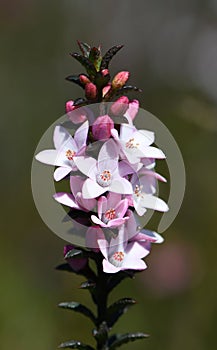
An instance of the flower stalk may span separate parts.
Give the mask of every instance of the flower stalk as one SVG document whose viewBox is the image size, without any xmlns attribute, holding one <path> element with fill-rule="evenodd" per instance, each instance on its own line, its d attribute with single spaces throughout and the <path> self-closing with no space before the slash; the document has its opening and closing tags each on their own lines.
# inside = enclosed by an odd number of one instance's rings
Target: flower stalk
<svg viewBox="0 0 217 350">
<path fill-rule="evenodd" d="M 155 172 L 154 168 L 156 159 L 164 159 L 166 155 L 162 151 L 152 145 L 155 139 L 154 133 L 147 130 L 138 130 L 133 123 L 139 109 L 139 103 L 136 99 L 130 100 L 126 95 L 130 92 L 142 91 L 133 85 L 126 85 L 130 74 L 126 71 L 121 71 L 111 78 L 109 67 L 112 58 L 122 49 L 122 45 L 114 46 L 102 56 L 100 47 L 90 47 L 87 43 L 78 42 L 81 53 L 71 53 L 71 57 L 75 58 L 87 71 L 78 75 L 70 75 L 65 79 L 82 87 L 85 96 L 77 99 L 66 102 L 67 121 L 78 127 L 73 135 L 62 125 L 57 125 L 54 130 L 54 149 L 44 150 L 36 155 L 36 159 L 43 163 L 55 166 L 54 181 L 70 180 L 70 193 L 60 192 L 54 194 L 53 198 L 60 204 L 69 208 L 68 215 L 72 220 L 74 230 L 79 232 L 84 227 L 85 248 L 70 245 L 64 246 L 64 255 L 65 263 L 57 267 L 58 270 L 66 271 L 80 275 L 86 278 L 79 288 L 89 291 L 96 308 L 96 313 L 80 303 L 72 301 L 59 303 L 59 307 L 81 313 L 92 321 L 94 325 L 93 334 L 97 350 L 114 350 L 123 344 L 148 337 L 144 332 L 108 335 L 112 328 L 122 315 L 135 303 L 134 299 L 127 297 L 121 299 L 108 306 L 108 295 L 124 278 L 133 278 L 136 273 L 144 270 L 147 266 L 143 259 L 150 253 L 152 243 L 163 243 L 163 238 L 155 232 L 142 228 L 138 221 L 138 217 L 144 215 L 149 208 L 163 212 L 168 210 L 167 204 L 155 195 L 157 191 L 157 181 L 166 182 L 165 178 Z M 71 340 L 60 344 L 59 348 L 65 348 L 87 350 L 94 350 L 93 347 L 77 340 Z M 97 113 L 90 108 L 91 104 L 97 104 Z M 90 260 L 94 261 L 95 269 L 91 268 Z M 91 156 L 96 145 L 97 155 Z"/>
</svg>

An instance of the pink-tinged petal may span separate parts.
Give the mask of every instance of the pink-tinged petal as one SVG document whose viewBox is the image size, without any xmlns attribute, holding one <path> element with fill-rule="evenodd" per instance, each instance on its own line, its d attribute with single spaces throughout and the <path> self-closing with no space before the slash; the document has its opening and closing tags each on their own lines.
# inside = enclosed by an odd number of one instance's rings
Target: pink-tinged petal
<svg viewBox="0 0 217 350">
<path fill-rule="evenodd" d="M 109 170 L 112 175 L 117 171 L 118 167 L 118 160 L 116 159 L 111 159 L 107 158 L 107 159 L 99 161 L 98 162 L 98 172 L 100 173 L 104 171 L 105 170 Z"/>
<path fill-rule="evenodd" d="M 70 187 L 71 191 L 74 196 L 75 197 L 77 193 L 82 191 L 82 187 L 85 180 L 85 179 L 80 176 L 70 176 Z"/>
<path fill-rule="evenodd" d="M 74 135 L 74 139 L 77 145 L 78 149 L 80 149 L 85 146 L 86 146 L 86 143 L 88 131 L 89 125 L 88 121 L 87 121 L 79 127 L 76 131 Z"/>
<path fill-rule="evenodd" d="M 58 151 L 54 150 L 44 150 L 40 152 L 35 156 L 36 160 L 37 160 L 45 164 L 52 165 L 57 165 L 56 162 L 58 154 Z"/>
<path fill-rule="evenodd" d="M 141 259 L 145 257 L 150 253 L 143 244 L 140 243 L 136 241 L 134 241 L 129 243 L 128 243 L 127 247 L 125 251 L 126 255 L 126 261 L 127 259 L 127 258 L 132 259 L 132 261 L 137 259 Z"/>
<path fill-rule="evenodd" d="M 107 196 L 107 209 L 116 208 L 118 202 L 119 203 L 121 200 L 121 196 L 122 198 L 121 194 L 118 194 L 113 192 L 109 192 Z"/>
<path fill-rule="evenodd" d="M 100 150 L 98 158 L 98 162 L 99 164 L 104 161 L 107 160 L 116 160 L 117 162 L 119 155 L 119 148 L 116 143 L 115 143 L 113 139 L 110 139 L 104 143 Z"/>
<path fill-rule="evenodd" d="M 124 115 L 127 119 L 130 124 L 132 123 L 132 122 L 135 118 L 138 112 L 139 108 L 139 102 L 138 100 L 134 100 L 129 103 L 129 106 L 125 114 Z"/>
<path fill-rule="evenodd" d="M 161 199 L 152 195 L 147 194 L 143 194 L 145 195 L 140 199 L 140 204 L 141 206 L 146 208 L 155 210 L 163 212 L 167 212 L 169 209 L 167 204 Z"/>
<path fill-rule="evenodd" d="M 124 141 L 128 141 L 131 138 L 133 134 L 136 130 L 135 126 L 123 123 L 122 125 L 121 123 L 120 134 L 120 139 Z"/>
<path fill-rule="evenodd" d="M 117 217 L 119 218 L 123 218 L 123 217 L 125 214 L 128 208 L 128 200 L 126 199 L 124 199 L 120 201 L 116 206 L 117 207 L 114 207 L 116 214 Z"/>
<path fill-rule="evenodd" d="M 91 215 L 91 219 L 93 222 L 94 223 L 97 225 L 102 226 L 100 227 L 105 227 L 108 226 L 104 223 L 98 218 L 94 215 Z"/>
<path fill-rule="evenodd" d="M 155 147 L 150 146 L 143 149 L 143 157 L 148 158 L 165 159 L 166 157 L 164 153 L 159 149 Z"/>
<path fill-rule="evenodd" d="M 64 144 L 70 139 L 73 137 L 71 135 L 63 126 L 59 125 L 55 127 L 53 138 L 54 145 L 56 149 L 60 149 L 62 146 Z"/>
<path fill-rule="evenodd" d="M 144 242 L 148 241 L 152 243 L 163 243 L 164 239 L 162 236 L 157 233 L 153 231 L 142 229 L 137 235 L 133 237 L 133 240 L 139 242 Z"/>
<path fill-rule="evenodd" d="M 68 167 L 60 167 L 56 169 L 54 173 L 54 177 L 55 181 L 59 181 L 69 174 L 70 173 L 72 169 Z"/>
<path fill-rule="evenodd" d="M 103 262 L 103 271 L 106 273 L 116 273 L 120 271 L 121 271 L 121 267 L 117 267 L 110 263 L 108 260 L 104 259 Z"/>
<path fill-rule="evenodd" d="M 127 256 L 126 261 L 124 259 L 123 264 L 121 270 L 131 269 L 136 270 L 145 270 L 147 267 L 146 263 L 143 260 L 139 259 L 135 259 L 135 257 Z"/>
<path fill-rule="evenodd" d="M 108 259 L 108 241 L 107 243 L 106 239 L 98 239 L 97 243 L 98 243 L 99 248 L 101 252 L 107 261 Z"/>
<path fill-rule="evenodd" d="M 126 160 L 126 161 L 124 160 L 119 162 L 119 173 L 121 177 L 124 177 L 130 174 L 137 173 L 143 166 L 143 164 L 141 163 L 137 163 L 131 164 Z"/>
<path fill-rule="evenodd" d="M 111 134 L 116 141 L 119 141 L 119 135 L 117 130 L 115 129 L 111 129 Z"/>
<path fill-rule="evenodd" d="M 108 188 L 106 187 L 102 187 L 96 183 L 96 182 L 91 179 L 86 179 L 88 180 L 85 180 L 82 190 L 82 192 L 83 198 L 88 199 L 95 198 L 106 192 Z"/>
<path fill-rule="evenodd" d="M 142 158 L 141 161 L 145 167 L 145 168 L 149 169 L 153 169 L 155 166 L 156 165 L 155 160 L 154 158 Z"/>
<path fill-rule="evenodd" d="M 165 178 L 161 175 L 154 171 L 144 168 L 139 171 L 139 175 L 143 175 L 153 177 L 158 180 L 163 182 L 167 182 L 166 178 Z"/>
<path fill-rule="evenodd" d="M 76 202 L 75 203 L 74 196 L 72 194 L 60 192 L 61 193 L 57 193 L 53 195 L 53 198 L 58 202 L 62 204 L 70 207 L 73 208 L 79 209 L 79 207 Z"/>
<path fill-rule="evenodd" d="M 122 218 L 118 218 L 110 220 L 107 224 L 107 227 L 111 227 L 110 228 L 119 226 L 125 223 L 125 222 L 128 218 L 129 217 L 126 217 Z"/>
<path fill-rule="evenodd" d="M 109 185 L 109 190 L 112 192 L 123 194 L 132 194 L 133 192 L 132 186 L 130 182 L 129 181 L 125 179 L 120 177 L 116 177 L 112 182 L 110 186 Z"/>
<path fill-rule="evenodd" d="M 106 212 L 107 208 L 107 198 L 105 196 L 101 196 L 98 201 L 98 216 L 101 220 L 103 214 Z"/>
<path fill-rule="evenodd" d="M 84 122 L 87 118 L 87 111 L 85 107 L 79 107 L 81 108 L 77 108 L 67 113 L 68 117 L 72 122 L 72 123 L 77 124 Z"/>
<path fill-rule="evenodd" d="M 96 165 L 97 164 L 96 159 L 95 159 L 91 157 L 86 157 L 80 156 L 82 157 L 76 157 L 75 156 L 74 161 L 79 170 L 84 174 L 89 177 L 93 179 L 95 179 L 96 174 L 97 170 Z"/>
<path fill-rule="evenodd" d="M 127 232 L 128 239 L 133 236 L 136 235 L 138 230 L 137 227 L 138 226 L 136 221 L 134 213 L 130 210 L 128 210 L 127 213 L 127 215 L 129 218 L 126 223 L 125 227 L 125 231 Z"/>
<path fill-rule="evenodd" d="M 96 205 L 96 199 L 84 199 L 81 192 L 78 192 L 76 196 L 75 197 L 76 200 L 79 206 L 85 210 L 85 211 L 89 211 L 93 209 Z"/>
</svg>

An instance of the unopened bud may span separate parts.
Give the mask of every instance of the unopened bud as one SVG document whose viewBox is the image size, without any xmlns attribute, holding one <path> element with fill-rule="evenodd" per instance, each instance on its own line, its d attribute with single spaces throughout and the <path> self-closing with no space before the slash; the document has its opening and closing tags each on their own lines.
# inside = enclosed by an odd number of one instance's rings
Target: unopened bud
<svg viewBox="0 0 217 350">
<path fill-rule="evenodd" d="M 87 83 L 85 86 L 85 92 L 86 98 L 90 100 L 94 100 L 97 96 L 97 88 L 95 84 L 91 83 Z"/>
<path fill-rule="evenodd" d="M 105 116 L 99 116 L 95 121 L 92 126 L 92 133 L 95 140 L 106 140 L 110 138 L 111 134 L 111 129 L 115 128 L 114 127 L 114 123 L 112 119 L 107 115 L 103 115 Z"/>
<path fill-rule="evenodd" d="M 103 76 L 105 76 L 109 75 L 109 70 L 107 69 L 103 69 L 101 72 Z"/>
<path fill-rule="evenodd" d="M 112 81 L 112 86 L 113 88 L 118 89 L 124 86 L 128 79 L 129 79 L 129 74 L 131 74 L 127 71 L 123 71 L 121 72 L 120 72 L 116 75 Z"/>
<path fill-rule="evenodd" d="M 113 102 L 110 108 L 110 112 L 115 116 L 123 116 L 123 114 L 127 111 L 129 103 L 129 101 L 128 97 L 124 96 L 121 97 L 117 99 L 114 103 Z"/>
<path fill-rule="evenodd" d="M 88 83 L 90 83 L 90 81 L 88 77 L 86 75 L 82 74 L 80 75 L 79 76 L 80 82 L 85 85 Z"/>
<path fill-rule="evenodd" d="M 111 83 L 110 83 L 104 87 L 102 91 L 102 95 L 103 97 L 108 93 L 111 88 Z"/>
<path fill-rule="evenodd" d="M 70 100 L 68 102 L 67 100 L 65 107 L 66 113 L 68 113 L 72 111 L 73 109 L 74 111 L 74 101 Z"/>
<path fill-rule="evenodd" d="M 139 109 L 139 101 L 137 100 L 134 100 L 130 101 L 128 109 L 126 114 L 128 115 L 126 117 L 128 118 L 129 117 L 131 121 L 133 121 L 137 114 Z"/>
</svg>

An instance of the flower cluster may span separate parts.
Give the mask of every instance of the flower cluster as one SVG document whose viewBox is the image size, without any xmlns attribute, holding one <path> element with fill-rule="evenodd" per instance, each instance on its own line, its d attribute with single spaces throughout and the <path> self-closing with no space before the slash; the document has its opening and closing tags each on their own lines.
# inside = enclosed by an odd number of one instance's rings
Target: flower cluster
<svg viewBox="0 0 217 350">
<path fill-rule="evenodd" d="M 135 115 L 135 105 L 138 110 L 138 106 L 134 100 L 128 107 L 124 115 L 128 123 L 115 124 L 109 115 L 98 116 L 91 126 L 89 120 L 83 121 L 80 127 L 75 132 L 73 137 L 61 124 L 55 127 L 53 139 L 55 149 L 45 150 L 36 155 L 36 159 L 43 163 L 55 166 L 54 178 L 57 182 L 69 175 L 71 193 L 59 192 L 54 195 L 54 199 L 60 203 L 69 207 L 76 211 L 83 211 L 90 218 L 91 226 L 87 227 L 86 238 L 87 246 L 101 252 L 104 256 L 103 265 L 104 272 L 113 273 L 123 270 L 130 269 L 141 270 L 147 267 L 142 259 L 150 252 L 150 243 L 159 243 L 163 240 L 157 233 L 141 229 L 138 222 L 138 217 L 143 216 L 148 208 L 164 212 L 168 210 L 167 204 L 161 199 L 156 196 L 157 180 L 166 181 L 164 177 L 154 171 L 155 160 L 165 158 L 164 152 L 155 147 L 151 146 L 154 141 L 154 133 L 146 130 L 137 130 L 133 123 Z M 90 157 L 89 152 L 95 143 L 99 144 L 99 151 L 97 157 Z M 122 108 L 121 104 L 114 102 L 110 107 Z M 86 106 L 87 114 L 93 116 Z M 79 108 L 75 114 L 78 116 Z"/>
<path fill-rule="evenodd" d="M 83 56 L 72 54 L 72 56 L 78 60 L 85 66 L 88 73 L 77 76 L 70 76 L 66 79 L 79 85 L 84 89 L 86 99 L 71 100 L 66 103 L 66 110 L 68 119 L 76 129 L 73 136 L 63 125 L 57 125 L 54 131 L 53 140 L 55 149 L 45 150 L 36 155 L 36 159 L 43 163 L 55 166 L 54 176 L 55 182 L 67 178 L 70 182 L 70 193 L 60 192 L 54 194 L 54 199 L 61 204 L 71 208 L 70 210 L 86 216 L 88 222 L 86 232 L 86 247 L 103 255 L 103 270 L 107 273 L 115 273 L 122 270 L 142 270 L 146 268 L 146 264 L 142 259 L 149 254 L 151 243 L 159 243 L 163 241 L 162 237 L 155 232 L 140 228 L 139 218 L 145 214 L 148 209 L 164 212 L 168 210 L 167 204 L 161 199 L 156 196 L 157 190 L 157 181 L 166 181 L 164 177 L 154 171 L 156 159 L 164 159 L 165 155 L 161 150 L 153 146 L 155 136 L 153 132 L 146 130 L 138 130 L 134 124 L 134 120 L 139 110 L 139 102 L 135 100 L 130 100 L 124 95 L 113 101 L 115 96 L 138 88 L 125 85 L 129 78 L 129 71 L 120 71 L 110 82 L 110 74 L 108 68 L 109 59 L 122 47 L 117 46 L 102 58 L 99 54 L 99 49 L 94 48 L 87 53 L 87 47 L 81 46 Z M 90 102 L 98 105 L 98 112 L 89 107 Z M 97 150 L 95 155 L 91 156 L 93 149 Z"/>
</svg>

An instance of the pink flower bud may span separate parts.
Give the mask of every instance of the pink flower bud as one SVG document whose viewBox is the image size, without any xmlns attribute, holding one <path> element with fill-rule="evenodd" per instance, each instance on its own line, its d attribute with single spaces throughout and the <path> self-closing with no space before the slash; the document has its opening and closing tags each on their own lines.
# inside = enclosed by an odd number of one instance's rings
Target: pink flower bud
<svg viewBox="0 0 217 350">
<path fill-rule="evenodd" d="M 88 262 L 88 259 L 86 258 L 69 258 L 67 259 L 66 260 L 68 264 L 69 264 L 73 271 L 77 272 L 83 269 L 87 266 Z M 75 248 L 73 245 L 68 245 L 64 246 L 64 256 L 71 250 Z"/>
<path fill-rule="evenodd" d="M 123 72 L 119 72 L 114 78 L 112 82 L 112 87 L 116 89 L 123 87 L 129 78 L 129 74 L 131 74 L 127 71 L 121 71 Z"/>
<path fill-rule="evenodd" d="M 74 106 L 74 102 L 72 100 L 68 100 L 70 101 L 67 101 L 65 106 L 66 112 L 68 116 L 68 117 L 74 124 L 78 124 L 84 122 L 87 118 L 87 109 L 86 111 L 85 107 L 80 107 Z"/>
<path fill-rule="evenodd" d="M 94 100 L 97 96 L 97 88 L 95 84 L 91 83 L 87 83 L 85 86 L 85 92 L 86 98 L 90 100 Z"/>
<path fill-rule="evenodd" d="M 108 93 L 111 88 L 111 83 L 110 83 L 104 87 L 102 91 L 103 98 L 107 93 Z"/>
<path fill-rule="evenodd" d="M 110 112 L 115 116 L 121 116 L 127 111 L 129 103 L 129 101 L 128 97 L 124 96 L 121 97 L 117 99 L 119 100 L 117 100 L 112 104 L 110 108 Z"/>
<path fill-rule="evenodd" d="M 107 69 L 103 69 L 101 72 L 103 76 L 105 76 L 109 75 L 109 70 Z"/>
<path fill-rule="evenodd" d="M 103 115 L 105 116 L 99 116 L 95 121 L 92 126 L 92 133 L 95 140 L 106 140 L 110 138 L 111 134 L 111 129 L 115 128 L 114 127 L 114 123 L 112 119 L 107 115 Z"/>
<path fill-rule="evenodd" d="M 129 104 L 129 106 L 127 112 L 131 120 L 133 121 L 137 114 L 139 109 L 139 101 L 137 100 L 132 100 Z"/>
<path fill-rule="evenodd" d="M 85 85 L 88 83 L 90 83 L 90 81 L 88 77 L 86 75 L 82 74 L 80 75 L 79 76 L 80 82 Z"/>
<path fill-rule="evenodd" d="M 70 100 L 68 102 L 67 100 L 65 107 L 66 113 L 68 113 L 72 111 L 73 109 L 74 111 L 74 101 Z"/>
</svg>

